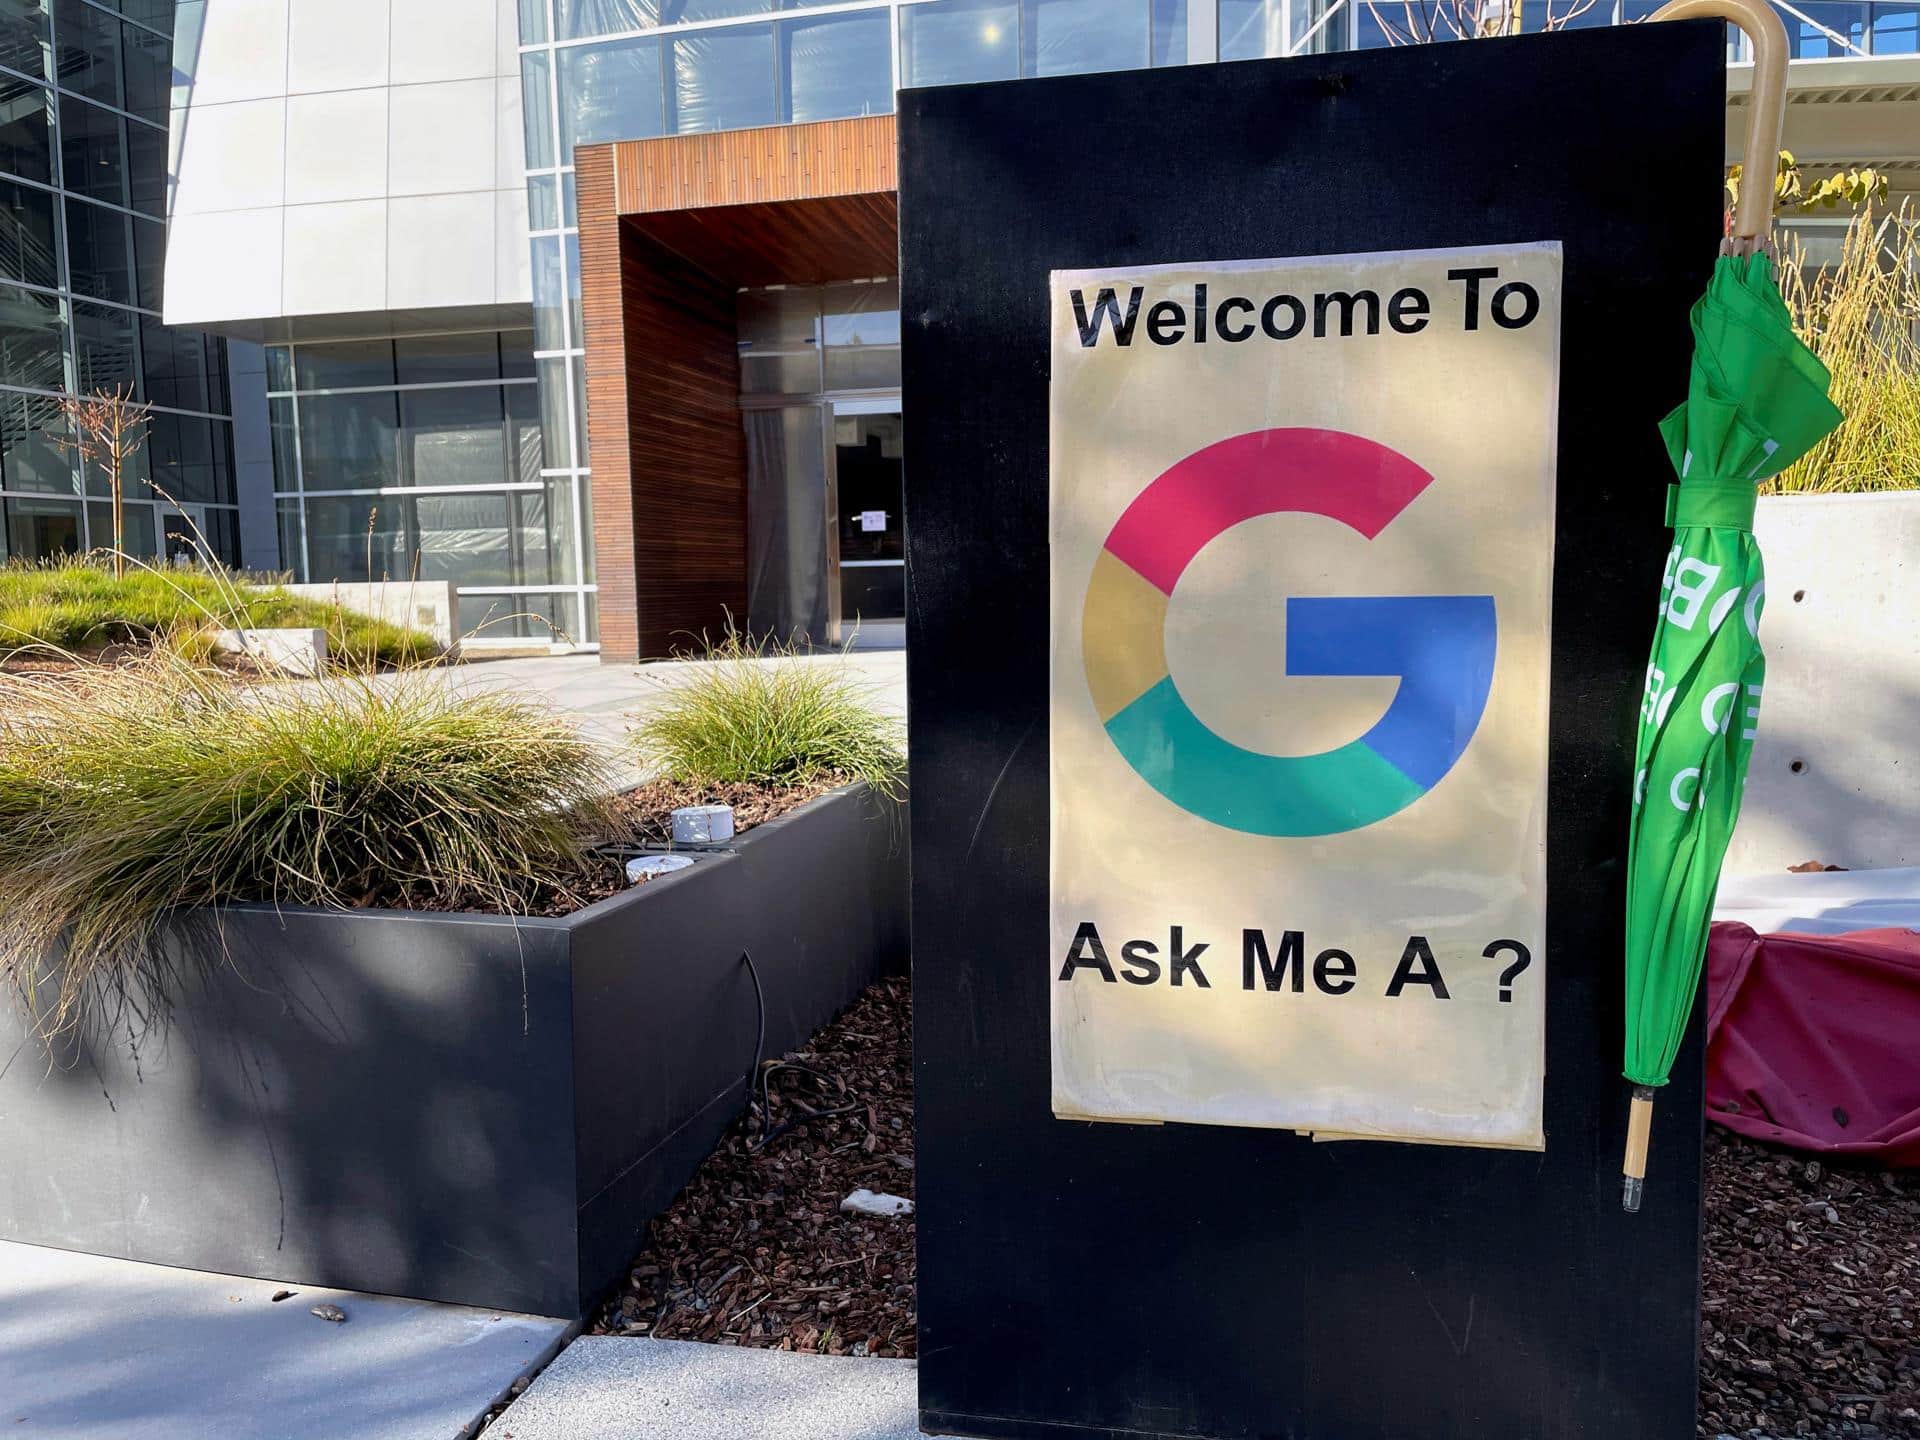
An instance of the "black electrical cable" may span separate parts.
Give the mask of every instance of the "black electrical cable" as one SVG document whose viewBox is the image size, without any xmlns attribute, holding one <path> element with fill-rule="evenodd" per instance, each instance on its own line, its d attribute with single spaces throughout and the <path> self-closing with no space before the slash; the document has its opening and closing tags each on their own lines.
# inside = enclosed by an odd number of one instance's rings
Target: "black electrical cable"
<svg viewBox="0 0 1920 1440">
<path fill-rule="evenodd" d="M 778 1071 L 794 1071 L 811 1077 L 824 1088 L 837 1085 L 844 1093 L 845 1087 L 836 1079 L 812 1067 L 793 1061 L 782 1061 L 762 1067 L 766 1032 L 766 1011 L 764 991 L 749 951 L 743 949 L 741 958 L 748 970 L 755 991 L 757 1010 L 757 1031 L 753 1062 L 748 1074 L 748 1097 L 750 1111 L 757 1092 L 763 1132 L 758 1142 L 748 1144 L 751 1151 L 762 1150 L 776 1138 L 810 1121 L 854 1113 L 867 1107 L 858 1103 L 817 1111 L 808 1111 L 774 1127 L 772 1123 L 770 1096 L 770 1079 Z"/>
</svg>

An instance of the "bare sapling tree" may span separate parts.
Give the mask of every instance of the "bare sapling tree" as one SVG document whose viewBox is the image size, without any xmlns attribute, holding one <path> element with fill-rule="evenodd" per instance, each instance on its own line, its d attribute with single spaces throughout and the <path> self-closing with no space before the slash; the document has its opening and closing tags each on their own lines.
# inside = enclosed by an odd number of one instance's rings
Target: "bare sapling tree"
<svg viewBox="0 0 1920 1440">
<path fill-rule="evenodd" d="M 1567 28 L 1596 7 L 1600 0 L 1366 0 L 1367 9 L 1390 46 L 1519 34 L 1525 31 L 1554 31 Z"/>
<path fill-rule="evenodd" d="M 130 384 L 86 394 L 61 396 L 59 403 L 69 434 L 54 441 L 62 449 L 79 455 L 84 480 L 88 466 L 97 466 L 107 477 L 111 497 L 112 567 L 116 578 L 124 577 L 127 558 L 125 546 L 124 484 L 127 468 L 148 439 L 150 406 L 135 400 Z"/>
</svg>

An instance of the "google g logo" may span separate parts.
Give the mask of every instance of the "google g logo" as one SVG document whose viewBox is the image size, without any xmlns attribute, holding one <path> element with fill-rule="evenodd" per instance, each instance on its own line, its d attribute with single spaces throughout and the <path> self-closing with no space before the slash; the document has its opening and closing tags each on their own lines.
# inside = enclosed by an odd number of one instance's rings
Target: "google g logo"
<svg viewBox="0 0 1920 1440">
<path fill-rule="evenodd" d="M 1364 735 L 1335 749 L 1307 756 L 1279 756 L 1244 749 L 1209 729 L 1182 698 L 1168 670 L 1164 634 L 1169 599 L 1191 559 L 1217 534 L 1256 516 L 1287 512 L 1326 515 L 1372 540 L 1432 482 L 1432 475 L 1389 447 L 1348 433 L 1306 427 L 1253 431 L 1207 446 L 1173 465 L 1143 489 L 1115 524 L 1094 564 L 1082 618 L 1083 651 L 1089 688 L 1107 733 L 1130 767 L 1174 805 L 1215 824 L 1244 833 L 1281 837 L 1323 836 L 1359 829 L 1399 813 L 1440 781 L 1458 761 L 1478 726 L 1490 692 L 1498 638 L 1492 595 L 1293 597 L 1287 601 L 1284 671 L 1289 676 L 1397 676 L 1400 685 L 1386 713 Z"/>
</svg>

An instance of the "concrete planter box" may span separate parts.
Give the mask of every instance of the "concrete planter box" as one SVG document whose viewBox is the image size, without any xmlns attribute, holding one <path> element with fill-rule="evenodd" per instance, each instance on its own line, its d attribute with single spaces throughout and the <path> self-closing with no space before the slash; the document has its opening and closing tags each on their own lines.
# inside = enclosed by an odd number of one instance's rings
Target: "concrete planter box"
<svg viewBox="0 0 1920 1440">
<path fill-rule="evenodd" d="M 561 920 L 234 907 L 221 918 L 227 958 L 206 912 L 183 914 L 172 941 L 187 970 L 168 1021 L 130 1047 L 126 1034 L 86 1034 L 45 1049 L 11 1009 L 0 1014 L 0 1238 L 160 1263 L 548 1315 L 581 1316 L 622 1276 L 647 1222 L 672 1199 L 744 1105 L 760 1013 L 742 951 L 750 951 L 765 995 L 766 1055 L 794 1049 L 908 952 L 905 813 L 855 785 L 745 833 L 731 849 Z"/>
</svg>

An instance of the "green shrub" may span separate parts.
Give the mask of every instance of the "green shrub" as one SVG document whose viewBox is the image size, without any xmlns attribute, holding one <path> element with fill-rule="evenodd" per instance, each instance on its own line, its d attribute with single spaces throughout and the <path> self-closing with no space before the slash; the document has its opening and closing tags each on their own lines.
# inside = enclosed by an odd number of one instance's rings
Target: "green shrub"
<svg viewBox="0 0 1920 1440">
<path fill-rule="evenodd" d="M 135 665 L 56 675 L 0 675 L 0 976 L 34 997 L 32 1010 L 62 1023 L 78 1019 L 89 1001 L 151 975 L 163 962 L 154 943 L 169 910 L 239 901 L 338 906 L 384 902 L 520 914 L 536 895 L 562 893 L 583 874 L 587 843 L 608 833 L 610 780 L 594 747 L 553 712 L 491 694 L 462 694 L 424 677 L 380 684 L 346 678 L 318 686 L 242 687 L 164 652 Z"/>
<path fill-rule="evenodd" d="M 332 604 L 297 597 L 276 586 L 263 587 L 209 571 L 131 567 L 122 578 L 97 561 L 75 559 L 46 565 L 0 564 L 0 660 L 31 648 L 77 653 L 112 644 L 158 644 L 203 656 L 211 646 L 205 635 L 213 629 L 285 627 L 326 630 L 330 662 L 337 668 L 350 670 L 401 667 L 432 659 L 437 647 L 430 636 L 349 612 Z"/>
<path fill-rule="evenodd" d="M 812 783 L 822 779 L 863 780 L 885 793 L 897 794 L 905 766 L 899 723 L 874 708 L 871 691 L 839 658 L 802 656 L 778 645 L 758 644 L 730 628 L 722 641 L 686 658 L 705 661 L 690 677 L 663 685 L 661 695 L 633 732 L 634 745 L 641 762 L 672 779 L 711 784 L 750 783 L 777 787 Z"/>
</svg>

